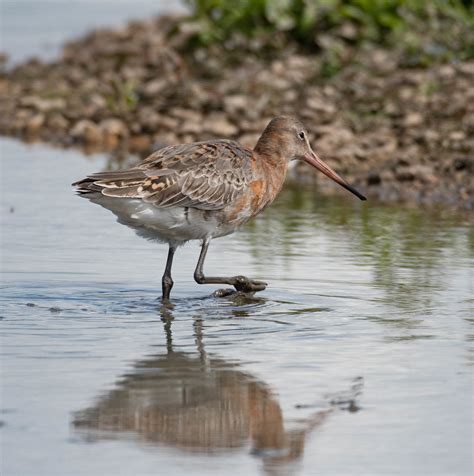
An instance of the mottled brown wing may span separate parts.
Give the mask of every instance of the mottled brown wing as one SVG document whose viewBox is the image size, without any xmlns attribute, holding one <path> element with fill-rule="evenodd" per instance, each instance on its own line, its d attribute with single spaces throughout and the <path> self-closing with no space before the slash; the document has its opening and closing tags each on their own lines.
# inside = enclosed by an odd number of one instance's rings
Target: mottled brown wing
<svg viewBox="0 0 474 476">
<path fill-rule="evenodd" d="M 231 141 L 220 140 L 215 141 L 178 145 L 164 148 L 152 154 L 137 167 L 124 171 L 93 174 L 84 181 L 76 183 L 80 191 L 99 191 L 106 196 L 140 198 L 161 208 L 181 206 L 210 210 L 222 208 L 240 196 L 251 179 L 251 164 L 252 152 Z"/>
</svg>

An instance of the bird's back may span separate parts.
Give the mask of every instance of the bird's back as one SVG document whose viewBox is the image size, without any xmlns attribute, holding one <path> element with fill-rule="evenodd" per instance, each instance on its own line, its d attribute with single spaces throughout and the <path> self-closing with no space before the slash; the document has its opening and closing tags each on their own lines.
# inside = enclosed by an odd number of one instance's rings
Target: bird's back
<svg viewBox="0 0 474 476">
<path fill-rule="evenodd" d="M 226 140 L 201 142 L 172 146 L 161 149 L 152 154 L 137 166 L 126 170 L 91 174 L 86 178 L 73 184 L 82 195 L 92 192 L 99 192 L 108 197 L 140 199 L 159 208 L 182 207 L 189 207 L 206 210 L 214 210 L 221 209 L 239 198 L 252 181 L 252 152 L 235 142 Z"/>
</svg>

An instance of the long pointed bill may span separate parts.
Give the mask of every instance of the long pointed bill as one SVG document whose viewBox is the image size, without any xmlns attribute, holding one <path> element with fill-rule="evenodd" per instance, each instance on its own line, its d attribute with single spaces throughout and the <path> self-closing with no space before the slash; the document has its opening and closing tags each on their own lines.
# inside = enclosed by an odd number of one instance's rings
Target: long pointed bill
<svg viewBox="0 0 474 476">
<path fill-rule="evenodd" d="M 326 164 L 311 150 L 311 155 L 304 156 L 304 160 L 311 165 L 323 173 L 337 183 L 355 195 L 361 200 L 367 200 L 366 197 L 361 194 L 355 189 L 352 187 L 341 177 L 331 168 Z"/>
</svg>

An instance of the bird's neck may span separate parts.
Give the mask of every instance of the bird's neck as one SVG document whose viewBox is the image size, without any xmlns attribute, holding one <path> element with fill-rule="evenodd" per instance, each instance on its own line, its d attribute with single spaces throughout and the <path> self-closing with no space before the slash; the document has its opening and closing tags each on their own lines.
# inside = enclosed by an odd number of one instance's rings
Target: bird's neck
<svg viewBox="0 0 474 476">
<path fill-rule="evenodd" d="M 266 192 L 265 206 L 271 203 L 276 197 L 280 191 L 285 180 L 288 168 L 288 163 L 287 159 L 283 157 L 276 152 L 272 153 L 268 150 L 267 153 L 262 153 L 255 149 L 254 154 L 257 159 Z"/>
<path fill-rule="evenodd" d="M 286 145 L 284 139 L 279 135 L 278 131 L 264 132 L 258 141 L 254 149 L 254 154 L 265 169 L 267 173 L 267 179 L 271 188 L 277 188 L 276 193 L 278 193 L 285 179 L 288 166 L 289 153 L 286 149 Z"/>
<path fill-rule="evenodd" d="M 259 139 L 254 149 L 255 154 L 258 158 L 274 168 L 286 168 L 288 164 L 288 154 L 287 154 L 284 140 L 280 138 L 278 132 L 274 132 L 268 133 L 266 130 Z"/>
<path fill-rule="evenodd" d="M 253 153 L 261 172 L 261 176 L 263 180 L 265 192 L 261 208 L 263 209 L 275 199 L 282 187 L 286 177 L 290 153 L 287 149 L 287 145 L 279 130 L 270 130 L 267 128 L 259 139 L 254 149 Z"/>
</svg>

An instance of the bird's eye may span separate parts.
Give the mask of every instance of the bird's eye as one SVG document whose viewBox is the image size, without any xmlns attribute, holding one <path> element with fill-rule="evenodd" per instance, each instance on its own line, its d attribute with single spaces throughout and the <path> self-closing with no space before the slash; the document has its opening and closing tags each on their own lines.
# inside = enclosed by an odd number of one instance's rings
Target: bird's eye
<svg viewBox="0 0 474 476">
<path fill-rule="evenodd" d="M 298 133 L 298 137 L 302 140 L 306 139 L 305 138 L 305 135 L 304 131 L 302 131 Z"/>
</svg>

